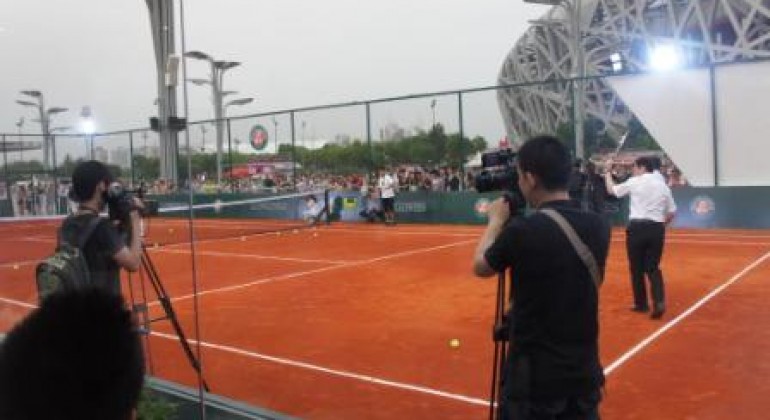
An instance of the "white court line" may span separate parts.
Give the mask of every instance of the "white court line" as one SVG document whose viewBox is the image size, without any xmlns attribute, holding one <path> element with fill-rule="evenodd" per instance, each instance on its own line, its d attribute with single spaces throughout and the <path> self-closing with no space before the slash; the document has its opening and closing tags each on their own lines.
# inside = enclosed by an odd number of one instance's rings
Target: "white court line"
<svg viewBox="0 0 770 420">
<path fill-rule="evenodd" d="M 639 343 L 604 369 L 605 375 L 608 375 L 659 337 L 664 333 L 692 314 L 696 310 L 702 306 L 733 284 L 739 280 L 750 271 L 757 267 L 770 257 L 770 252 L 768 252 L 750 264 L 730 279 L 715 289 L 682 313 Z"/>
<path fill-rule="evenodd" d="M 34 265 L 40 262 L 42 260 L 29 260 L 25 261 L 13 262 L 8 263 L 4 263 L 0 264 L 0 268 L 12 268 L 15 266 L 19 266 Z"/>
<path fill-rule="evenodd" d="M 312 259 L 307 259 L 275 256 L 253 254 L 231 253 L 225 252 L 199 251 L 196 250 L 196 255 L 208 256 L 229 257 L 260 259 L 266 259 L 284 261 L 307 263 L 343 264 L 348 264 L 354 262 L 353 260 L 334 260 Z M 152 249 L 153 252 L 181 254 L 185 254 L 189 255 L 192 251 L 188 250 L 158 249 Z"/>
<path fill-rule="evenodd" d="M 23 307 L 29 309 L 34 309 L 38 307 L 35 305 L 24 302 L 6 298 L 0 297 L 0 302 L 2 302 L 6 303 Z"/>
<path fill-rule="evenodd" d="M 682 244 L 701 245 L 699 244 L 708 245 L 720 245 L 743 246 L 770 246 L 770 242 L 755 242 L 733 241 L 720 241 L 702 240 L 670 239 L 667 237 L 665 240 L 665 244 Z M 624 243 L 626 239 L 623 237 L 618 237 L 610 239 L 613 242 L 622 242 Z"/>
<path fill-rule="evenodd" d="M 376 234 L 378 235 L 382 233 L 392 235 L 424 235 L 447 236 L 472 237 L 480 237 L 484 230 L 480 230 L 476 233 L 470 232 L 463 233 L 461 232 L 427 231 L 410 231 L 400 230 L 397 228 L 371 229 L 338 228 L 333 226 L 326 231 L 350 232 L 351 233 L 371 235 Z"/>
<path fill-rule="evenodd" d="M 434 389 L 392 381 L 345 371 L 331 369 L 303 362 L 295 361 L 288 359 L 265 355 L 229 346 L 219 345 L 200 341 L 201 346 L 280 364 L 316 371 L 370 383 L 408 390 L 465 402 L 477 405 L 488 405 L 488 400 L 481 399 L 440 391 Z M 605 375 L 609 375 L 620 366 L 665 332 L 680 322 L 720 293 L 770 257 L 770 251 L 746 267 L 726 282 L 710 293 L 677 317 L 634 347 L 611 364 L 605 368 Z M 27 308 L 34 309 L 35 305 L 0 297 L 0 301 L 13 304 Z M 157 332 L 151 333 L 158 337 L 177 341 L 178 337 Z M 193 343 L 193 339 L 187 341 Z"/>
<path fill-rule="evenodd" d="M 215 344 L 201 341 L 200 346 L 243 356 L 267 361 L 292 367 L 305 369 L 369 383 L 422 393 L 477 405 L 488 405 L 490 401 L 434 389 L 375 377 L 346 371 L 327 368 L 321 366 L 279 357 L 266 355 L 229 346 Z M 0 301 L 32 309 L 36 308 L 36 305 L 0 297 Z M 179 336 L 156 332 L 150 333 L 158 337 L 178 342 Z M 187 339 L 188 343 L 192 345 L 198 344 L 194 339 Z"/>
<path fill-rule="evenodd" d="M 220 288 L 202 291 L 197 294 L 200 296 L 217 293 L 223 293 L 246 288 L 267 283 L 285 280 L 303 276 L 337 269 L 369 264 L 381 261 L 428 252 L 439 250 L 447 248 L 476 242 L 476 240 L 467 240 L 428 248 L 424 248 L 392 254 L 365 260 L 355 261 L 348 263 L 323 267 L 316 269 L 291 273 L 284 275 L 274 277 L 270 277 L 241 284 Z M 171 298 L 172 302 L 191 299 L 196 296 L 192 294 Z M 148 305 L 159 305 L 159 302 L 155 301 Z"/>
<path fill-rule="evenodd" d="M 394 381 L 379 378 L 372 376 L 359 374 L 341 370 L 332 369 L 304 362 L 257 353 L 233 347 L 209 343 L 201 341 L 200 343 L 201 347 L 210 348 L 251 358 L 263 360 L 275 363 L 309 370 L 375 384 L 427 394 L 477 405 L 488 406 L 490 401 L 482 399 L 441 391 L 435 389 Z M 152 331 L 151 335 L 170 340 L 178 341 L 180 339 L 176 336 Z M 198 344 L 195 340 L 189 339 L 187 340 L 192 345 Z"/>
</svg>

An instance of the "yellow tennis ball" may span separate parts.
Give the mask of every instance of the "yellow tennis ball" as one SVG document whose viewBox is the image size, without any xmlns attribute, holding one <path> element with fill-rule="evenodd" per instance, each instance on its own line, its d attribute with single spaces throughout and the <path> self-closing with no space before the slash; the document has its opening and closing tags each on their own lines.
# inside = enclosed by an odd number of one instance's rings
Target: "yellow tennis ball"
<svg viewBox="0 0 770 420">
<path fill-rule="evenodd" d="M 452 338 L 454 339 L 450 339 L 448 344 L 450 348 L 459 348 L 460 346 L 460 340 L 456 338 Z"/>
<path fill-rule="evenodd" d="M 172 228 L 168 229 L 169 234 L 170 233 L 172 233 L 175 231 L 173 230 L 175 229 Z"/>
<path fill-rule="evenodd" d="M 315 237 L 318 237 L 318 233 L 313 233 L 314 238 Z"/>
<path fill-rule="evenodd" d="M 299 233 L 297 229 L 294 229 L 293 232 L 293 234 L 298 234 Z"/>
<path fill-rule="evenodd" d="M 14 265 L 13 268 L 15 270 L 19 270 L 20 266 L 19 268 L 19 265 Z"/>
<path fill-rule="evenodd" d="M 240 240 L 242 241 L 246 241 L 246 238 L 245 237 L 241 237 Z"/>
</svg>

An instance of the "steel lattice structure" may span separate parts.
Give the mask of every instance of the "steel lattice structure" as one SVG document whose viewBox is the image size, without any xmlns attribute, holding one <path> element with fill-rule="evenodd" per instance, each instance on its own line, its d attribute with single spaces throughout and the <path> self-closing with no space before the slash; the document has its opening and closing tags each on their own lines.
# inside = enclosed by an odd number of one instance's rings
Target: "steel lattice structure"
<svg viewBox="0 0 770 420">
<path fill-rule="evenodd" d="M 632 114 L 603 79 L 590 77 L 613 74 L 613 61 L 622 63 L 624 72 L 648 71 L 648 53 L 653 47 L 663 44 L 676 45 L 686 66 L 697 66 L 741 60 L 770 57 L 770 0 L 579 0 L 581 23 L 576 26 L 572 7 L 577 0 L 563 0 L 561 5 L 553 7 L 519 39 L 505 60 L 499 75 L 499 84 L 525 84 L 524 86 L 498 90 L 498 101 L 508 133 L 513 137 L 524 137 L 539 133 L 554 132 L 562 124 L 571 122 L 573 96 L 570 82 L 564 80 L 580 75 L 575 33 L 581 34 L 584 61 L 583 74 L 589 77 L 585 82 L 583 99 L 584 115 L 601 120 L 611 137 L 617 138 L 624 132 Z M 544 80 L 554 80 L 548 84 L 532 83 Z"/>
</svg>

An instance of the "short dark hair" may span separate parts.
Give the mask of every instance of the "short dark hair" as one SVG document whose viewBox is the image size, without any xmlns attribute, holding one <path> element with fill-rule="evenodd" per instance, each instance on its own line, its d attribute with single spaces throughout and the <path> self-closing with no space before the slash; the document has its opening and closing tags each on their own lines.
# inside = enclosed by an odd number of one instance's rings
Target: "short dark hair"
<svg viewBox="0 0 770 420">
<path fill-rule="evenodd" d="M 653 159 L 649 157 L 643 156 L 636 158 L 634 164 L 637 166 L 644 169 L 646 172 L 651 173 L 655 169 L 655 165 Z"/>
<path fill-rule="evenodd" d="M 84 291 L 56 293 L 48 298 L 34 311 L 11 331 L 0 348 L 0 419 L 128 419 L 138 403 L 144 376 L 144 360 L 140 340 L 132 322 L 131 315 L 125 308 L 121 297 L 96 289 Z"/>
<path fill-rule="evenodd" d="M 662 161 L 660 157 L 654 155 L 649 157 L 652 166 L 652 170 L 660 170 L 662 166 Z"/>
<path fill-rule="evenodd" d="M 73 172 L 72 179 L 72 198 L 76 201 L 80 202 L 90 200 L 93 196 L 97 185 L 101 182 L 105 181 L 110 183 L 115 179 L 106 165 L 99 161 L 91 160 L 79 164 Z"/>
<path fill-rule="evenodd" d="M 572 164 L 570 155 L 566 147 L 556 138 L 552 136 L 542 135 L 531 138 L 519 148 L 517 155 L 518 165 L 521 171 L 531 173 L 539 178 L 544 188 L 549 191 L 566 190 L 571 176 Z"/>
</svg>

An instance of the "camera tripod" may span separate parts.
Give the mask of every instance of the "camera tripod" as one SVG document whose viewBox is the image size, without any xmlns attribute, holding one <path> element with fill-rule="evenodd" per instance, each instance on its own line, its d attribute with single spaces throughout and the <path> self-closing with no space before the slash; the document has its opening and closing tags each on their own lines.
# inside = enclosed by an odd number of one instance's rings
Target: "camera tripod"
<svg viewBox="0 0 770 420">
<path fill-rule="evenodd" d="M 200 379 L 204 390 L 210 392 L 208 385 L 203 376 L 200 362 L 192 350 L 184 332 L 179 322 L 166 290 L 161 281 L 156 268 L 148 253 L 144 244 L 142 244 L 142 250 L 141 261 L 143 269 L 147 276 L 157 296 L 159 302 L 164 311 L 164 316 L 148 320 L 148 316 L 145 296 L 145 305 L 141 308 L 145 334 L 149 334 L 150 330 L 150 323 L 165 320 L 169 320 L 177 336 L 183 350 L 190 364 Z"/>
<path fill-rule="evenodd" d="M 510 318 L 511 314 L 506 315 L 505 286 L 506 272 L 498 272 L 498 284 L 496 296 L 495 313 L 492 336 L 494 343 L 494 351 L 492 371 L 492 378 L 489 405 L 489 419 L 492 420 L 502 418 L 502 382 L 504 378 L 507 353 L 511 337 L 509 337 L 510 327 L 509 322 L 513 322 Z"/>
</svg>

